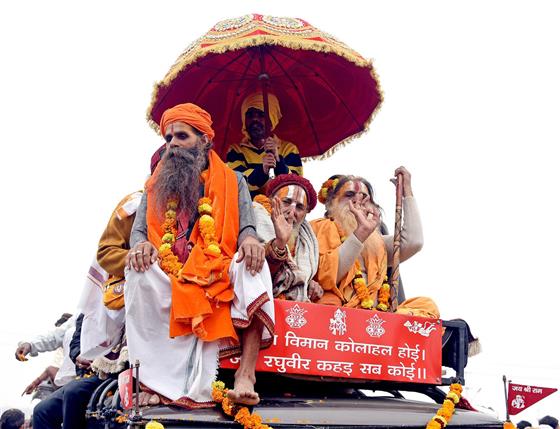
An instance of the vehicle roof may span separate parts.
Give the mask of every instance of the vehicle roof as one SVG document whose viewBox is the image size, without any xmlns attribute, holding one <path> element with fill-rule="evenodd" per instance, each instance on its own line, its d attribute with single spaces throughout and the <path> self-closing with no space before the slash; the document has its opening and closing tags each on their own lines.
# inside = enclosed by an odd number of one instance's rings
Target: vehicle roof
<svg viewBox="0 0 560 429">
<path fill-rule="evenodd" d="M 315 399 L 276 397 L 269 397 L 262 400 L 254 410 L 262 417 L 263 421 L 276 429 L 307 427 L 334 429 L 333 428 L 367 427 L 380 428 L 424 428 L 428 422 L 435 414 L 441 405 L 392 397 L 376 397 Z M 160 406 L 142 410 L 144 419 L 154 419 L 163 423 L 166 428 L 193 426 L 206 427 L 240 427 L 217 408 L 188 410 Z M 448 427 L 464 428 L 502 428 L 504 424 L 488 414 L 457 409 Z"/>
</svg>

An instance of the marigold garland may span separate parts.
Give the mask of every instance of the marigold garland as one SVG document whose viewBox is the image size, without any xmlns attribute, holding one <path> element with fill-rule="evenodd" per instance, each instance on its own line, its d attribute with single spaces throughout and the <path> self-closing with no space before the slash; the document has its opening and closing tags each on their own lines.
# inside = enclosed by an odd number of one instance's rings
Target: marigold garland
<svg viewBox="0 0 560 429">
<path fill-rule="evenodd" d="M 160 266 L 165 273 L 172 275 L 177 276 L 183 265 L 178 258 L 173 252 L 172 247 L 176 240 L 177 230 L 177 215 L 176 211 L 178 204 L 176 200 L 172 199 L 167 202 L 167 210 L 165 213 L 165 220 L 161 226 L 163 231 L 162 239 L 162 243 L 159 248 L 160 262 Z M 199 225 L 199 229 L 204 241 L 205 253 L 215 256 L 219 256 L 221 251 L 215 235 L 215 222 L 212 216 L 213 209 L 211 203 L 213 202 L 207 197 L 203 197 L 198 201 Z"/>
<path fill-rule="evenodd" d="M 211 200 L 207 197 L 202 197 L 198 203 L 198 211 L 200 215 L 199 222 L 199 230 L 203 238 L 205 247 L 205 253 L 218 257 L 221 253 L 221 250 L 215 234 L 215 221 L 212 215 L 212 209 Z"/>
<path fill-rule="evenodd" d="M 355 275 L 352 281 L 352 284 L 357 295 L 360 300 L 360 304 L 362 308 L 366 309 L 370 309 L 374 307 L 374 302 L 370 295 L 365 279 L 360 268 L 359 261 L 356 261 L 355 268 L 356 268 Z"/>
<path fill-rule="evenodd" d="M 324 182 L 322 185 L 318 194 L 318 200 L 324 205 L 328 197 L 329 193 L 335 189 L 339 182 L 338 178 L 334 179 L 330 179 Z"/>
<path fill-rule="evenodd" d="M 360 301 L 361 307 L 365 309 L 372 309 L 374 305 L 374 302 L 367 287 L 366 281 L 363 275 L 359 261 L 357 260 L 355 264 L 355 275 L 352 281 L 352 285 Z M 390 296 L 390 287 L 387 281 L 388 279 L 386 275 L 384 282 L 378 291 L 377 298 L 378 303 L 376 309 L 380 311 L 388 311 L 389 307 L 388 303 Z M 344 242 L 347 237 L 343 235 L 341 228 L 335 223 L 342 242 Z"/>
<path fill-rule="evenodd" d="M 165 218 L 164 222 L 161 226 L 163 231 L 162 239 L 162 243 L 159 248 L 160 264 L 161 269 L 168 274 L 171 275 L 177 276 L 182 267 L 182 264 L 172 250 L 172 247 L 176 240 L 177 228 L 177 221 L 176 217 L 177 201 L 172 199 L 167 202 L 167 209 L 165 213 Z"/>
<path fill-rule="evenodd" d="M 223 411 L 228 415 L 234 418 L 234 420 L 240 424 L 246 429 L 272 429 L 269 425 L 263 424 L 261 416 L 254 412 L 250 413 L 249 409 L 244 406 L 236 404 L 229 398 L 227 396 L 228 389 L 225 388 L 225 384 L 220 381 L 214 381 L 212 384 L 212 398 L 216 403 L 221 404 Z"/>
<path fill-rule="evenodd" d="M 377 310 L 385 312 L 389 309 L 390 290 L 390 286 L 388 283 L 388 279 L 386 275 L 384 281 L 378 292 L 378 304 L 376 307 Z"/>
<path fill-rule="evenodd" d="M 458 383 L 454 383 L 450 385 L 450 390 L 447 395 L 442 405 L 433 418 L 427 423 L 426 429 L 441 429 L 445 427 L 450 421 L 455 409 L 455 405 L 460 401 L 462 390 L 462 385 Z"/>
<path fill-rule="evenodd" d="M 152 420 L 145 425 L 145 429 L 165 429 L 164 425 L 154 420 Z"/>
</svg>

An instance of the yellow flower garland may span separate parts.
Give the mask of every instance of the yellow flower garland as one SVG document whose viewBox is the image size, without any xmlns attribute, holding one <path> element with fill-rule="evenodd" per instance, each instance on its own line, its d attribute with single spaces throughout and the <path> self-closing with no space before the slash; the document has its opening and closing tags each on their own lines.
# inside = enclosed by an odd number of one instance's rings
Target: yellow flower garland
<svg viewBox="0 0 560 429">
<path fill-rule="evenodd" d="M 220 381 L 214 381 L 212 384 L 212 397 L 215 402 L 221 405 L 224 412 L 229 416 L 234 417 L 234 420 L 242 425 L 246 429 L 272 429 L 269 425 L 263 424 L 261 416 L 254 412 L 252 414 L 247 407 L 236 404 L 227 397 L 227 393 L 228 389 L 225 388 L 225 384 Z"/>
<path fill-rule="evenodd" d="M 167 210 L 165 213 L 165 220 L 162 226 L 163 232 L 162 239 L 162 243 L 159 248 L 160 266 L 166 274 L 177 276 L 183 265 L 178 259 L 178 257 L 172 252 L 172 247 L 176 240 L 177 228 L 177 221 L 176 217 L 177 201 L 172 199 L 167 202 Z"/>
<path fill-rule="evenodd" d="M 162 243 L 159 248 L 160 261 L 160 265 L 163 271 L 171 275 L 177 276 L 183 266 L 176 255 L 172 252 L 172 247 L 176 240 L 177 230 L 177 215 L 176 211 L 178 204 L 176 200 L 172 199 L 167 204 L 167 210 L 165 214 L 165 222 L 161 225 L 163 230 Z M 205 251 L 209 255 L 218 256 L 222 253 L 215 235 L 215 222 L 212 216 L 212 202 L 208 197 L 204 197 L 199 200 L 198 207 L 198 213 L 200 214 L 199 223 L 199 229 L 204 241 Z"/>
<path fill-rule="evenodd" d="M 440 429 L 444 428 L 448 424 L 451 419 L 455 409 L 455 405 L 460 401 L 462 390 L 461 384 L 455 383 L 450 385 L 450 390 L 447 395 L 442 405 L 433 418 L 427 423 L 426 429 Z"/>
<path fill-rule="evenodd" d="M 212 216 L 212 202 L 208 197 L 204 197 L 199 200 L 198 207 L 198 211 L 200 215 L 199 222 L 199 229 L 204 241 L 206 254 L 207 253 L 214 256 L 220 256 L 221 251 L 215 235 L 215 222 Z"/>
</svg>

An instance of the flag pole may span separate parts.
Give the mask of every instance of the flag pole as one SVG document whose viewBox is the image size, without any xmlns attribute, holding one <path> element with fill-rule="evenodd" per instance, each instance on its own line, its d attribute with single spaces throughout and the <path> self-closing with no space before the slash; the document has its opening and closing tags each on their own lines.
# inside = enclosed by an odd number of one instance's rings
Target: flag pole
<svg viewBox="0 0 560 429">
<path fill-rule="evenodd" d="M 507 382 L 505 374 L 504 376 L 503 374 L 504 392 L 505 397 L 506 413 L 506 421 L 510 421 L 509 411 L 508 404 L 508 397 Z"/>
</svg>

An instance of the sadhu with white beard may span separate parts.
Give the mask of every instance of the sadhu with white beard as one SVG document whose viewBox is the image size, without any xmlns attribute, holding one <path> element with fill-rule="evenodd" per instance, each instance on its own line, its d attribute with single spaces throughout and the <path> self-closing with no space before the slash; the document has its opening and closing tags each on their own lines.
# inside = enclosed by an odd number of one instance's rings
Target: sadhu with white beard
<svg viewBox="0 0 560 429">
<path fill-rule="evenodd" d="M 324 183 L 319 193 L 319 200 L 326 205 L 326 217 L 311 222 L 319 243 L 319 266 L 316 279 L 325 291 L 319 303 L 356 308 L 375 309 L 387 311 L 389 304 L 389 287 L 387 280 L 388 261 L 392 261 L 393 236 L 380 234 L 380 207 L 373 201 L 373 190 L 371 184 L 363 178 L 354 176 L 334 176 Z M 395 170 L 395 176 L 403 174 L 403 222 L 400 257 L 401 261 L 407 260 L 421 249 L 423 244 L 422 228 L 419 213 L 412 191 L 410 174 L 403 166 Z M 397 313 L 439 318 L 439 311 L 432 299 L 425 297 L 417 297 L 406 300 L 398 306 Z"/>
<path fill-rule="evenodd" d="M 263 194 L 256 197 L 254 204 L 258 235 L 265 241 L 265 253 L 272 277 L 273 285 L 273 294 L 275 298 L 299 301 L 317 301 L 323 294 L 323 290 L 313 278 L 316 274 L 319 260 L 318 243 L 312 228 L 305 218 L 307 214 L 316 206 L 317 196 L 312 184 L 305 178 L 296 174 L 282 174 L 269 181 L 266 187 L 266 198 Z"/>
<path fill-rule="evenodd" d="M 250 197 L 246 183 L 242 176 L 228 168 L 211 148 L 213 135 L 210 114 L 194 104 L 185 103 L 166 110 L 161 118 L 160 129 L 167 143 L 166 152 L 147 185 L 132 231 L 125 291 L 126 324 L 130 361 L 140 360 L 140 379 L 145 391 L 157 393 L 165 402 L 192 407 L 213 406 L 211 391 L 218 367 L 218 357 L 231 356 L 242 351 L 240 366 L 236 373 L 234 388 L 227 393 L 234 402 L 254 405 L 260 399 L 254 390 L 256 358 L 260 347 L 271 344 L 274 320 L 270 274 L 264 259 L 264 247 L 257 238 Z M 158 402 L 155 395 L 150 398 L 150 403 Z"/>
</svg>

